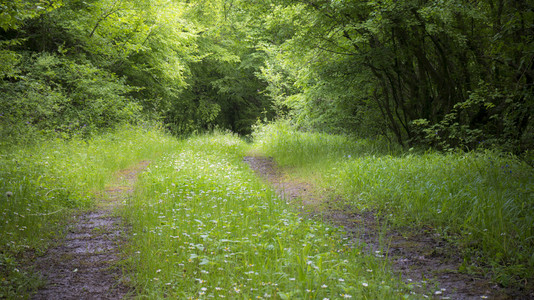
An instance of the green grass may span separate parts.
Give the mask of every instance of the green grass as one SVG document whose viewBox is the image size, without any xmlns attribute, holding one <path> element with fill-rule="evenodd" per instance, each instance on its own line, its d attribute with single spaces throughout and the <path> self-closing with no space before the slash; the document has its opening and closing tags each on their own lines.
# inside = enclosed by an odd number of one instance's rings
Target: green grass
<svg viewBox="0 0 534 300">
<path fill-rule="evenodd" d="M 465 249 L 466 269 L 473 262 L 471 255 L 493 267 L 498 280 L 505 285 L 516 279 L 532 278 L 534 267 L 534 228 L 533 169 L 511 156 L 503 156 L 490 152 L 484 153 L 470 153 L 407 155 L 399 157 L 386 156 L 382 157 L 359 157 L 340 162 L 330 176 L 331 183 L 337 182 L 345 195 L 361 206 L 369 205 L 389 215 L 392 220 L 399 225 L 420 226 L 426 223 L 437 228 Z"/>
<path fill-rule="evenodd" d="M 281 120 L 275 123 L 262 125 L 255 127 L 252 135 L 254 143 L 254 147 L 266 155 L 276 158 L 277 163 L 283 166 L 298 167 L 304 167 L 304 169 L 310 169 L 311 164 L 315 168 L 327 168 L 342 159 L 356 155 L 364 155 L 368 156 L 390 154 L 400 154 L 402 151 L 399 146 L 391 145 L 384 140 L 378 139 L 357 139 L 349 136 L 310 132 L 298 132 L 286 121 Z"/>
<path fill-rule="evenodd" d="M 301 217 L 284 201 L 276 196 L 274 192 L 257 178 L 243 161 L 247 145 L 234 135 L 216 133 L 185 140 L 174 152 L 152 163 L 147 171 L 141 175 L 136 194 L 125 208 L 124 215 L 133 224 L 131 246 L 127 253 L 129 257 L 128 265 L 140 298 L 202 299 L 217 298 L 240 299 L 335 299 L 351 297 L 355 299 L 397 299 L 410 295 L 410 291 L 400 280 L 390 273 L 384 260 L 362 252 L 358 245 L 351 244 L 339 229 Z"/>
<path fill-rule="evenodd" d="M 0 151 L 0 211 L 2 215 L 0 245 L 0 298 L 14 298 L 29 292 L 41 283 L 19 266 L 27 254 L 44 251 L 51 239 L 61 233 L 61 226 L 73 209 L 92 207 L 96 193 L 110 181 L 114 173 L 147 158 L 153 161 L 145 173 L 141 174 L 136 193 L 129 199 L 123 214 L 132 225 L 132 235 L 127 248 L 125 266 L 140 298 L 227 298 L 314 299 L 351 297 L 357 299 L 394 299 L 417 296 L 390 271 L 386 260 L 363 252 L 358 245 L 351 244 L 340 230 L 319 222 L 300 217 L 291 207 L 255 176 L 242 159 L 251 147 L 234 135 L 219 133 L 194 137 L 180 141 L 153 129 L 123 128 L 88 141 L 80 140 L 40 142 L 24 149 L 4 146 Z M 347 137 L 295 132 L 287 124 L 279 123 L 258 128 L 254 136 L 256 149 L 275 158 L 280 163 L 311 174 L 312 170 L 324 185 L 338 191 L 348 201 L 360 208 L 378 211 L 394 226 L 412 228 L 428 224 L 460 246 L 465 258 L 464 271 L 473 271 L 475 263 L 492 269 L 497 280 L 504 284 L 516 284 L 521 280 L 530 280 L 534 266 L 533 227 L 533 170 L 514 157 L 491 152 L 477 153 L 405 153 L 379 140 L 355 140 Z"/>
<path fill-rule="evenodd" d="M 22 271 L 20 261 L 35 253 L 43 253 L 51 239 L 61 234 L 62 227 L 72 209 L 87 208 L 93 205 L 95 193 L 103 189 L 106 183 L 110 181 L 114 172 L 136 163 L 140 160 L 157 157 L 177 144 L 177 141 L 164 135 L 154 128 L 148 129 L 126 127 L 111 133 L 105 134 L 88 141 L 79 139 L 42 141 L 30 146 L 24 147 L 4 145 L 0 150 L 0 211 L 2 215 L 0 225 L 0 298 L 9 298 L 22 295 L 36 286 L 35 278 Z"/>
<path fill-rule="evenodd" d="M 534 278 L 534 187 L 534 169 L 513 156 L 489 151 L 485 152 L 453 153 L 445 154 L 432 152 L 415 154 L 409 151 L 403 152 L 398 149 L 393 149 L 381 141 L 353 140 L 343 136 L 328 136 L 323 134 L 298 132 L 285 123 L 277 123 L 258 128 L 255 144 L 259 151 L 275 158 L 277 162 L 316 174 L 324 186 L 344 196 L 345 200 L 361 209 L 371 209 L 378 212 L 396 227 L 417 228 L 424 225 L 432 226 L 451 241 L 458 244 L 463 251 L 465 261 L 460 271 L 477 271 L 476 264 L 492 270 L 495 279 L 505 285 L 519 285 Z"/>
</svg>

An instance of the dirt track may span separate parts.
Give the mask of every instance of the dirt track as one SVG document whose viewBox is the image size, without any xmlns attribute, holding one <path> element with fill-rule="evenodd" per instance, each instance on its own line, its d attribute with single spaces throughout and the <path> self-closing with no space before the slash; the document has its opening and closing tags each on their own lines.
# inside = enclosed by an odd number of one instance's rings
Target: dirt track
<svg viewBox="0 0 534 300">
<path fill-rule="evenodd" d="M 121 299 L 131 292 L 118 264 L 121 260 L 120 247 L 124 241 L 127 231 L 120 217 L 115 215 L 114 211 L 133 190 L 138 173 L 147 167 L 148 162 L 142 162 L 134 167 L 117 173 L 116 178 L 120 184 L 108 187 L 98 201 L 96 210 L 81 212 L 74 216 L 64 239 L 58 241 L 58 246 L 49 249 L 44 256 L 37 258 L 36 267 L 46 283 L 45 287 L 37 292 L 31 299 Z"/>
<path fill-rule="evenodd" d="M 431 228 L 421 228 L 417 230 L 401 231 L 384 230 L 376 216 L 371 212 L 361 212 L 350 206 L 350 201 L 343 200 L 329 192 L 321 192 L 311 183 L 297 180 L 287 175 L 286 170 L 279 168 L 271 158 L 249 156 L 243 159 L 251 168 L 270 183 L 286 200 L 296 205 L 301 212 L 312 218 L 318 218 L 338 226 L 342 226 L 355 243 L 365 243 L 369 252 L 375 255 L 388 258 L 394 271 L 401 274 L 404 281 L 413 285 L 416 290 L 432 298 L 443 299 L 530 299 L 532 295 L 523 295 L 516 291 L 506 291 L 490 281 L 489 276 L 465 274 L 458 271 L 462 262 L 459 250 L 443 239 Z"/>
<path fill-rule="evenodd" d="M 528 295 L 507 292 L 489 280 L 489 276 L 476 276 L 457 272 L 462 261 L 458 250 L 441 238 L 430 228 L 422 228 L 408 235 L 393 231 L 384 232 L 372 212 L 361 213 L 348 205 L 349 201 L 334 197 L 330 191 L 326 193 L 317 189 L 312 183 L 296 180 L 287 175 L 284 169 L 277 167 L 272 159 L 260 157 L 245 157 L 244 159 L 254 171 L 266 180 L 286 199 L 297 206 L 303 214 L 343 227 L 354 243 L 365 243 L 370 253 L 381 256 L 387 256 L 394 271 L 400 273 L 405 281 L 413 285 L 415 289 L 435 299 L 530 299 Z M 113 214 L 114 209 L 131 193 L 139 172 L 146 168 L 149 162 L 143 162 L 135 167 L 118 173 L 117 178 L 122 179 L 120 184 L 107 188 L 96 210 L 78 214 L 74 219 L 75 223 L 71 225 L 65 238 L 59 242 L 57 247 L 49 249 L 45 255 L 37 260 L 37 268 L 48 283 L 45 288 L 40 290 L 32 299 L 121 299 L 131 293 L 127 282 L 118 266 L 121 259 L 119 247 L 127 233 L 121 219 Z"/>
</svg>

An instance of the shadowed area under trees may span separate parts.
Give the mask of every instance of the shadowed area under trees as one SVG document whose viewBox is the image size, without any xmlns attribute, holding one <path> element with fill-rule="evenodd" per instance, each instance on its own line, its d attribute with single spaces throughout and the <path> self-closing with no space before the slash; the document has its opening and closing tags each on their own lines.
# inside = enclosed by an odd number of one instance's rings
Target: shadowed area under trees
<svg viewBox="0 0 534 300">
<path fill-rule="evenodd" d="M 250 126 L 259 118 L 286 117 L 303 129 L 347 133 L 360 136 L 383 136 L 404 146 L 430 146 L 441 150 L 487 148 L 496 147 L 519 154 L 531 149 L 533 140 L 534 10 L 531 1 L 363 1 L 281 0 L 259 1 L 221 0 L 213 1 L 107 0 L 52 0 L 30 1 L 2 1 L 0 28 L 2 134 L 8 136 L 55 131 L 62 135 L 92 132 L 145 118 L 161 120 L 176 134 L 196 132 L 218 127 L 245 134 L 250 133 Z"/>
</svg>

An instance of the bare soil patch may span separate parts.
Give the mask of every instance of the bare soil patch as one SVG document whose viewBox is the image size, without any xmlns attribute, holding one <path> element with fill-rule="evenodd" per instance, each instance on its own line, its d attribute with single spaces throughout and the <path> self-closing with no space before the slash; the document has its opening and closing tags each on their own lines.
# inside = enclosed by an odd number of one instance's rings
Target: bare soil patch
<svg viewBox="0 0 534 300">
<path fill-rule="evenodd" d="M 57 246 L 50 248 L 43 256 L 36 258 L 35 267 L 47 284 L 35 294 L 31 299 L 120 299 L 125 297 L 131 292 L 119 266 L 121 260 L 120 247 L 127 234 L 127 228 L 114 211 L 132 191 L 139 172 L 145 169 L 150 162 L 144 161 L 131 168 L 116 173 L 117 184 L 108 187 L 98 200 L 96 210 L 79 212 L 72 217 L 64 238 L 57 241 Z"/>
<path fill-rule="evenodd" d="M 435 299 L 533 299 L 534 295 L 523 294 L 519 291 L 506 290 L 496 284 L 491 282 L 489 274 L 477 275 L 458 272 L 463 261 L 459 250 L 441 237 L 432 228 L 406 229 L 392 230 L 380 225 L 381 221 L 373 212 L 363 212 L 349 205 L 350 201 L 334 197 L 335 191 L 321 191 L 310 182 L 300 181 L 288 176 L 288 170 L 278 167 L 271 158 L 249 156 L 244 158 L 251 168 L 272 185 L 281 196 L 298 207 L 301 212 L 312 218 L 319 218 L 336 226 L 343 227 L 354 243 L 365 245 L 367 250 L 371 253 L 389 260 L 394 271 L 402 275 L 403 280 L 413 285 L 415 289 Z"/>
</svg>

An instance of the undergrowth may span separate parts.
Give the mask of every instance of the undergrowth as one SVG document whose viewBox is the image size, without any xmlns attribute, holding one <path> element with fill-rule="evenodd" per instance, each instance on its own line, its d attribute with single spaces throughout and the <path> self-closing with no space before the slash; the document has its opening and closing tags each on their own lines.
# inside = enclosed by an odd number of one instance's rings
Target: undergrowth
<svg viewBox="0 0 534 300">
<path fill-rule="evenodd" d="M 463 252 L 464 262 L 459 271 L 484 273 L 490 270 L 495 280 L 506 286 L 521 286 L 526 289 L 534 277 L 534 190 L 534 169 L 514 156 L 491 151 L 442 153 L 435 152 L 417 153 L 388 147 L 386 143 L 378 140 L 355 140 L 342 136 L 298 132 L 286 123 L 280 122 L 256 128 L 254 144 L 264 155 L 273 156 L 279 164 L 294 167 L 302 172 L 313 172 L 326 187 L 342 195 L 346 201 L 362 210 L 368 209 L 379 212 L 394 226 L 414 229 L 424 226 L 431 227 L 458 245 Z"/>
<path fill-rule="evenodd" d="M 4 144 L 0 151 L 0 212 L 2 216 L 0 224 L 0 298 L 22 297 L 35 287 L 36 279 L 30 271 L 25 272 L 21 266 L 21 261 L 44 252 L 52 239 L 61 234 L 62 227 L 72 209 L 87 208 L 93 204 L 95 193 L 104 188 L 114 172 L 142 160 L 157 157 L 177 143 L 174 139 L 167 137 L 155 128 L 125 128 L 87 140 L 80 139 L 40 141 L 25 147 Z"/>
<path fill-rule="evenodd" d="M 244 299 L 327 299 L 351 298 L 360 299 L 397 299 L 410 296 L 410 290 L 389 271 L 385 260 L 363 253 L 358 245 L 351 244 L 339 229 L 300 217 L 289 205 L 258 179 L 243 161 L 247 145 L 234 135 L 216 133 L 185 140 L 175 151 L 153 162 L 140 177 L 135 195 L 124 209 L 124 214 L 133 225 L 131 247 L 128 251 L 128 265 L 140 298 L 208 299 L 213 298 Z"/>
<path fill-rule="evenodd" d="M 359 139 L 344 135 L 335 135 L 323 133 L 311 132 L 298 132 L 290 125 L 288 121 L 281 120 L 275 123 L 259 125 L 255 126 L 252 135 L 255 148 L 260 150 L 265 154 L 274 157 L 279 165 L 292 167 L 309 166 L 311 162 L 316 167 L 327 167 L 343 158 L 355 155 L 370 155 L 399 154 L 403 152 L 398 145 L 392 145 L 385 140 L 379 139 Z"/>
</svg>

